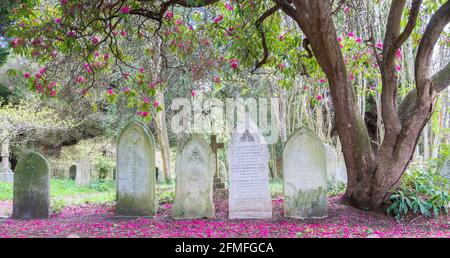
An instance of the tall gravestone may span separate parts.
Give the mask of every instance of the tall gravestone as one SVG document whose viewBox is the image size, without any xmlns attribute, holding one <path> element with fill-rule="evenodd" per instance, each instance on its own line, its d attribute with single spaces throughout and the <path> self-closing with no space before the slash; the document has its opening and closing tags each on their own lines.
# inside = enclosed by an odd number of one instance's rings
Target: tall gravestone
<svg viewBox="0 0 450 258">
<path fill-rule="evenodd" d="M 12 217 L 15 219 L 27 219 L 48 218 L 50 215 L 50 173 L 49 164 L 43 156 L 34 152 L 29 152 L 17 165 L 15 171 L 15 178 L 13 186 L 13 212 Z"/>
<path fill-rule="evenodd" d="M 289 137 L 283 149 L 283 169 L 284 191 L 284 216 L 289 217 L 302 219 L 313 218 L 322 218 L 327 216 L 328 209 L 327 192 L 326 155 L 324 146 L 319 137 L 312 131 L 306 127 L 302 127 Z"/>
<path fill-rule="evenodd" d="M 241 121 L 238 125 L 233 135 L 230 143 L 228 147 L 229 177 L 229 218 L 234 219 L 240 218 L 244 219 L 251 218 L 272 218 L 272 212 L 271 197 L 269 187 L 269 168 L 268 164 L 269 158 L 269 154 L 267 146 L 262 135 L 256 125 L 247 117 L 246 122 Z"/>
<path fill-rule="evenodd" d="M 440 174 L 444 177 L 448 179 L 450 183 L 450 159 L 447 159 L 444 163 Z"/>
<path fill-rule="evenodd" d="M 215 156 L 207 142 L 197 136 L 193 136 L 184 144 L 181 151 L 177 153 L 176 162 L 176 195 L 172 210 L 172 217 L 176 219 L 209 218 L 213 218 L 215 213 L 213 198 L 213 180 L 215 172 Z"/>
<path fill-rule="evenodd" d="M 153 136 L 148 128 L 142 122 L 136 121 L 130 121 L 121 132 L 118 140 L 117 151 L 117 203 L 115 212 L 117 216 L 154 216 L 157 210 L 156 187 L 155 156 L 155 144 Z"/>
<path fill-rule="evenodd" d="M 69 179 L 71 180 L 75 180 L 76 178 L 76 173 L 77 169 L 76 165 L 73 165 L 69 167 Z"/>
<path fill-rule="evenodd" d="M 91 166 L 88 160 L 81 160 L 77 162 L 76 167 L 76 178 L 75 176 L 76 185 L 81 186 L 89 186 L 91 182 Z"/>
<path fill-rule="evenodd" d="M 324 144 L 326 155 L 327 181 L 328 183 L 333 185 L 336 183 L 337 165 L 337 156 L 336 152 L 333 147 L 327 144 Z"/>
</svg>

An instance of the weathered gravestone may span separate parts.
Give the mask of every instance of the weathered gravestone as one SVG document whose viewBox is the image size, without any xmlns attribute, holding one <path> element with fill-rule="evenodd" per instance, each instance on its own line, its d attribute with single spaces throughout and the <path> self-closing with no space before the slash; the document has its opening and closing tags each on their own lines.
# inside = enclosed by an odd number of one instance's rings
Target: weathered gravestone
<svg viewBox="0 0 450 258">
<path fill-rule="evenodd" d="M 327 144 L 324 144 L 326 154 L 327 182 L 327 183 L 332 185 L 336 184 L 337 164 L 337 156 L 336 152 L 333 147 Z"/>
<path fill-rule="evenodd" d="M 444 177 L 448 179 L 450 182 L 450 159 L 447 159 L 444 163 L 440 174 Z"/>
<path fill-rule="evenodd" d="M 251 218 L 271 218 L 272 214 L 271 197 L 269 187 L 269 165 L 268 167 L 269 155 L 267 145 L 262 135 L 255 124 L 249 120 L 247 115 L 247 123 L 243 122 L 239 123 L 233 135 L 230 143 L 228 147 L 229 177 L 229 218 L 234 219 L 240 218 L 244 219 Z"/>
<path fill-rule="evenodd" d="M 75 180 L 76 178 L 76 173 L 77 169 L 76 165 L 73 165 L 69 167 L 69 179 L 71 180 Z"/>
<path fill-rule="evenodd" d="M 0 155 L 1 159 L 0 168 L 0 182 L 4 182 L 13 183 L 14 178 L 14 174 L 12 170 L 11 169 L 11 165 L 9 161 L 9 141 L 10 140 L 6 139 L 1 143 L 1 148 Z M 5 134 L 6 131 L 5 131 L 1 134 Z M 4 137 L 5 136 L 0 136 L 0 137 Z"/>
<path fill-rule="evenodd" d="M 41 155 L 34 152 L 29 152 L 17 165 L 15 171 L 15 177 L 13 187 L 13 211 L 12 218 L 17 219 L 25 219 L 48 218 L 50 215 L 50 171 L 48 161 Z"/>
<path fill-rule="evenodd" d="M 193 136 L 184 144 L 181 151 L 177 153 L 176 162 L 176 195 L 172 210 L 172 217 L 176 219 L 209 218 L 213 218 L 215 213 L 213 198 L 213 180 L 215 172 L 214 154 L 207 142 L 197 136 Z"/>
<path fill-rule="evenodd" d="M 117 148 L 117 203 L 115 212 L 117 216 L 154 216 L 157 210 L 156 187 L 155 156 L 155 144 L 153 136 L 148 128 L 142 123 L 138 121 L 131 121 L 123 129 L 119 137 Z"/>
<path fill-rule="evenodd" d="M 76 185 L 81 186 L 89 186 L 91 182 L 91 166 L 88 160 L 81 160 L 77 162 L 76 167 L 76 178 L 75 176 Z"/>
<path fill-rule="evenodd" d="M 316 134 L 306 127 L 302 127 L 289 137 L 283 149 L 283 169 L 284 191 L 284 216 L 289 217 L 302 219 L 311 218 L 322 218 L 327 216 L 328 209 L 327 192 L 326 155 L 324 146 L 320 139 Z"/>
<path fill-rule="evenodd" d="M 336 182 L 340 184 L 347 184 L 347 170 L 343 153 L 341 153 L 338 158 L 337 172 L 336 175 Z"/>
</svg>

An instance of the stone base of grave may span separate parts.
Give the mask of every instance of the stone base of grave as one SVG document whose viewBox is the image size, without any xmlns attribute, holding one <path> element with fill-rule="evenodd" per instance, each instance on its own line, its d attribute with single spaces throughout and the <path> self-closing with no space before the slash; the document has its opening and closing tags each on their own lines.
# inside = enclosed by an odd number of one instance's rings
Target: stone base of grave
<svg viewBox="0 0 450 258">
<path fill-rule="evenodd" d="M 12 172 L 0 172 L 0 182 L 2 182 L 13 183 L 14 175 L 14 173 Z"/>
</svg>

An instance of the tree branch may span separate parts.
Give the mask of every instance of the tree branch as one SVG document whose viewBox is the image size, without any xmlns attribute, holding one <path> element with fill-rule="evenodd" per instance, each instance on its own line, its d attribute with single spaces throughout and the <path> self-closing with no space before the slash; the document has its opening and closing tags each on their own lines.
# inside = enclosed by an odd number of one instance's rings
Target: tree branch
<svg viewBox="0 0 450 258">
<path fill-rule="evenodd" d="M 416 25 L 419 14 L 420 8 L 423 1 L 424 0 L 413 0 L 409 15 L 408 22 L 404 30 L 403 31 L 397 39 L 394 44 L 390 51 L 391 53 L 389 54 L 394 55 L 396 50 L 403 45 L 410 36 L 412 32 Z"/>
<path fill-rule="evenodd" d="M 450 84 L 450 60 L 444 68 L 443 68 L 438 72 L 432 76 L 432 82 L 433 84 L 434 90 L 438 93 L 446 89 Z"/>
<path fill-rule="evenodd" d="M 264 53 L 263 58 L 256 64 L 254 69 L 251 71 L 252 73 L 255 71 L 267 62 L 269 54 L 269 51 L 267 46 L 266 37 L 264 30 L 262 27 L 263 22 L 270 16 L 274 14 L 276 11 L 280 9 L 280 6 L 277 4 L 262 14 L 256 22 L 255 25 L 257 28 L 260 34 L 262 42 L 262 45 Z"/>
</svg>

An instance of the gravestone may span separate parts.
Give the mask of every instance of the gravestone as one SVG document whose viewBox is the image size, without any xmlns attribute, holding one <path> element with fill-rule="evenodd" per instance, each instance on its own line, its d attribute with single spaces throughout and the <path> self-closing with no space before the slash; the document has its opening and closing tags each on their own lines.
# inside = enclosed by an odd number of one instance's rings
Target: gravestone
<svg viewBox="0 0 450 258">
<path fill-rule="evenodd" d="M 214 154 L 206 141 L 197 136 L 193 136 L 184 144 L 181 151 L 176 155 L 176 195 L 172 210 L 172 217 L 176 219 L 210 218 L 214 217 L 215 212 L 213 200 L 213 194 L 214 162 Z"/>
<path fill-rule="evenodd" d="M 268 218 L 272 217 L 271 197 L 269 187 L 269 165 L 268 167 L 269 155 L 267 145 L 262 135 L 255 124 L 247 117 L 245 123 L 240 121 L 233 135 L 230 143 L 228 147 L 229 179 L 229 218 L 232 219 Z"/>
<path fill-rule="evenodd" d="M 91 166 L 88 160 L 81 160 L 77 162 L 76 167 L 76 175 L 75 179 L 76 183 L 77 186 L 81 186 L 85 187 L 90 185 L 91 181 Z"/>
<path fill-rule="evenodd" d="M 72 165 L 71 167 L 70 165 L 69 172 L 69 179 L 71 180 L 75 180 L 76 178 L 76 173 L 77 169 L 76 165 Z"/>
<path fill-rule="evenodd" d="M 121 132 L 118 140 L 117 151 L 117 201 L 115 214 L 120 217 L 135 216 L 154 216 L 157 210 L 156 187 L 155 156 L 155 142 L 153 136 L 148 128 L 142 122 L 136 121 L 130 121 Z"/>
<path fill-rule="evenodd" d="M 336 175 L 336 183 L 341 184 L 347 184 L 347 170 L 343 153 L 341 153 L 338 158 L 337 172 Z"/>
<path fill-rule="evenodd" d="M 13 186 L 13 211 L 12 218 L 17 219 L 26 219 L 49 218 L 50 214 L 50 171 L 49 164 L 43 156 L 34 152 L 30 152 L 21 159 L 17 165 L 15 171 L 15 178 Z"/>
<path fill-rule="evenodd" d="M 440 173 L 441 175 L 449 180 L 450 180 L 450 159 L 447 159 L 444 163 Z"/>
<path fill-rule="evenodd" d="M 8 139 L 4 139 L 2 143 L 1 144 L 1 150 L 0 154 L 1 158 L 0 169 L 0 182 L 2 182 L 13 183 L 14 175 L 13 171 L 11 169 L 11 165 L 9 161 L 9 143 Z M 7 134 L 4 131 L 3 134 Z M 5 136 L 0 136 L 3 137 L 7 137 Z"/>
<path fill-rule="evenodd" d="M 323 218 L 327 216 L 328 209 L 327 192 L 327 181 L 326 154 L 324 146 L 319 137 L 312 131 L 306 127 L 302 127 L 288 138 L 283 150 L 283 169 L 284 191 L 284 216 L 301 219 L 314 218 Z"/>
<path fill-rule="evenodd" d="M 326 158 L 327 178 L 327 183 L 328 183 L 332 185 L 336 184 L 337 164 L 337 156 L 336 152 L 333 147 L 327 144 L 324 144 L 326 154 Z"/>
</svg>

